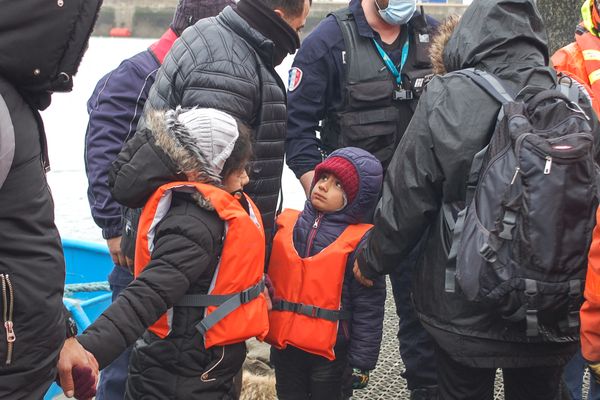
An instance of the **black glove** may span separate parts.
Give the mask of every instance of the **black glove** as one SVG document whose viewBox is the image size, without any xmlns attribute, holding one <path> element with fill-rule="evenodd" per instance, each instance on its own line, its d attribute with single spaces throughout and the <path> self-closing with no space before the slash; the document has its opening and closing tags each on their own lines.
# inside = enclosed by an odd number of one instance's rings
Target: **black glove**
<svg viewBox="0 0 600 400">
<path fill-rule="evenodd" d="M 369 378 L 369 372 L 371 371 L 366 370 L 362 370 L 358 368 L 353 368 L 352 377 L 352 388 L 355 389 L 363 389 L 368 386 Z"/>
</svg>

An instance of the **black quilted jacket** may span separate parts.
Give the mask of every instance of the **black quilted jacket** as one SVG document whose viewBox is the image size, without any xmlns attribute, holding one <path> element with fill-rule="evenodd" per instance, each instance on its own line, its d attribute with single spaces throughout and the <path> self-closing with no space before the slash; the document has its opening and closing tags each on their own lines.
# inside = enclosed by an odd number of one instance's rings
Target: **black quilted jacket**
<svg viewBox="0 0 600 400">
<path fill-rule="evenodd" d="M 149 107 L 156 109 L 174 108 L 179 105 L 183 107 L 211 107 L 227 112 L 253 127 L 254 159 L 251 170 L 250 182 L 244 189 L 256 203 L 262 214 L 267 238 L 271 237 L 282 174 L 286 125 L 286 102 L 285 87 L 273 67 L 272 59 L 274 43 L 252 28 L 229 6 L 218 17 L 201 20 L 192 27 L 188 28 L 175 43 L 158 73 L 146 104 L 145 115 Z"/>
</svg>

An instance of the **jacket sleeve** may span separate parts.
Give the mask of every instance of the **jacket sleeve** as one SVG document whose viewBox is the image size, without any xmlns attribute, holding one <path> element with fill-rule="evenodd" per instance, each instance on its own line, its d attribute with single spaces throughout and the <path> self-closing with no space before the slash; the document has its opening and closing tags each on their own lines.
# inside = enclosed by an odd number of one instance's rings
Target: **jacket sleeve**
<svg viewBox="0 0 600 400">
<path fill-rule="evenodd" d="M 320 121 L 324 119 L 330 104 L 332 93 L 340 79 L 333 59 L 332 50 L 329 46 L 321 37 L 323 29 L 317 29 L 304 41 L 295 58 L 290 73 L 290 83 L 288 89 L 288 127 L 285 145 L 286 157 L 286 163 L 299 179 L 304 173 L 313 170 L 316 165 L 322 161 L 321 142 L 316 133 L 319 128 Z M 294 80 L 299 80 L 298 84 L 294 84 Z"/>
<path fill-rule="evenodd" d="M 147 74 L 140 70 L 133 62 L 126 60 L 119 67 L 99 81 L 88 103 L 89 120 L 85 138 L 85 165 L 89 184 L 88 191 L 88 198 L 94 220 L 102 230 L 102 234 L 105 239 L 121 236 L 121 208 L 111 195 L 108 184 L 108 174 L 112 163 L 116 158 L 126 140 L 135 132 L 147 94 L 150 83 L 147 79 Z"/>
<path fill-rule="evenodd" d="M 600 362 L 600 225 L 597 225 L 600 220 L 600 208 L 597 212 L 597 224 L 594 231 L 589 253 L 587 274 L 586 279 L 586 284 L 584 293 L 585 301 L 580 311 L 580 319 L 581 325 L 580 329 L 581 335 L 581 345 L 583 357 L 590 362 Z"/>
<path fill-rule="evenodd" d="M 167 215 L 157 228 L 151 260 L 142 273 L 127 287 L 110 307 L 91 325 L 78 338 L 82 345 L 95 356 L 101 368 L 105 367 L 134 342 L 175 303 L 184 295 L 192 283 L 197 281 L 208 270 L 218 245 L 207 229 L 201 229 L 204 223 L 197 218 L 192 224 L 189 216 L 184 215 L 172 216 Z"/>
<path fill-rule="evenodd" d="M 355 280 L 351 271 L 355 260 L 355 253 L 353 253 L 348 262 L 346 279 L 349 279 L 349 287 L 352 312 L 348 358 L 351 367 L 366 370 L 371 370 L 375 368 L 378 358 L 382 339 L 386 293 L 386 285 L 384 277 L 380 276 L 375 278 L 373 287 L 369 288 L 362 285 Z M 366 241 L 367 233 L 362 241 Z"/>
<path fill-rule="evenodd" d="M 368 238 L 366 244 L 359 249 L 358 256 L 359 267 L 363 275 L 371 279 L 383 274 L 389 273 L 398 265 L 398 261 L 406 257 L 416 244 L 433 218 L 437 214 L 442 193 L 443 174 L 440 168 L 434 149 L 429 121 L 435 118 L 434 113 L 439 104 L 435 104 L 433 93 L 427 91 L 420 100 L 414 115 L 388 167 L 383 187 L 382 197 L 375 213 L 374 222 L 375 226 Z"/>
</svg>

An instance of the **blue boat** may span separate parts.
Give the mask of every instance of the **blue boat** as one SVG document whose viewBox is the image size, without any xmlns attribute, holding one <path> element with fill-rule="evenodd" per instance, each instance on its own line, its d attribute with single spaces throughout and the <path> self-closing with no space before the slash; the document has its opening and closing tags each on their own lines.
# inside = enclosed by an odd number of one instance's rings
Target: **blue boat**
<svg viewBox="0 0 600 400">
<path fill-rule="evenodd" d="M 111 304 L 111 295 L 106 280 L 113 267 L 113 263 L 106 245 L 102 244 L 67 239 L 63 239 L 63 245 L 66 265 L 65 294 L 63 302 L 72 314 L 77 324 L 80 333 L 86 328 Z M 45 395 L 44 400 L 51 400 L 63 393 L 59 385 L 53 384 Z"/>
</svg>

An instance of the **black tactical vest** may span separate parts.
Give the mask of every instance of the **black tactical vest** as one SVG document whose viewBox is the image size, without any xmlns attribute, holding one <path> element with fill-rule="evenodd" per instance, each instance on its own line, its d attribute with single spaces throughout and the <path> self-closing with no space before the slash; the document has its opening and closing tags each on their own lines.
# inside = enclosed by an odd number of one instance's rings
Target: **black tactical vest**
<svg viewBox="0 0 600 400">
<path fill-rule="evenodd" d="M 345 44 L 345 79 L 340 107 L 327 115 L 323 123 L 321 138 L 325 152 L 329 153 L 338 148 L 350 146 L 358 147 L 370 152 L 379 159 L 386 168 L 411 118 L 420 95 L 431 74 L 431 67 L 429 59 L 429 28 L 423 15 L 415 17 L 408 24 L 409 54 L 405 65 L 401 72 L 402 80 L 402 87 L 398 86 L 394 77 L 386 67 L 372 40 L 360 35 L 353 15 L 347 7 L 332 13 L 339 25 Z"/>
</svg>

